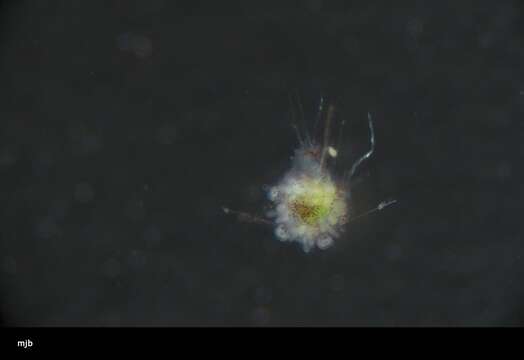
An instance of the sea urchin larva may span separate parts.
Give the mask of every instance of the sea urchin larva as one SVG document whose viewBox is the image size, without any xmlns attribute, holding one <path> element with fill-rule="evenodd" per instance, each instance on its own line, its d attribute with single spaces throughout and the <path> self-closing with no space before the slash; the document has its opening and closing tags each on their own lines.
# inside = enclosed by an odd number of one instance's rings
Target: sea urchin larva
<svg viewBox="0 0 524 360">
<path fill-rule="evenodd" d="M 314 248 L 325 249 L 331 246 L 343 231 L 348 219 L 353 219 L 382 209 L 397 201 L 382 202 L 376 207 L 363 214 L 356 216 L 352 215 L 349 205 L 349 183 L 361 163 L 372 155 L 375 143 L 373 126 L 370 114 L 368 115 L 371 149 L 357 160 L 346 175 L 338 178 L 330 168 L 329 164 L 331 160 L 336 160 L 339 151 L 330 145 L 329 140 L 330 125 L 334 110 L 334 105 L 329 105 L 324 126 L 322 143 L 311 139 L 306 130 L 304 138 L 294 123 L 300 145 L 295 151 L 290 170 L 285 174 L 277 184 L 267 188 L 267 196 L 273 206 L 267 213 L 265 218 L 223 207 L 224 212 L 238 215 L 239 220 L 256 223 L 272 224 L 275 228 L 274 232 L 276 237 L 282 241 L 297 242 L 301 244 L 304 251 L 308 252 Z M 321 99 L 318 116 L 322 116 L 323 99 Z"/>
</svg>

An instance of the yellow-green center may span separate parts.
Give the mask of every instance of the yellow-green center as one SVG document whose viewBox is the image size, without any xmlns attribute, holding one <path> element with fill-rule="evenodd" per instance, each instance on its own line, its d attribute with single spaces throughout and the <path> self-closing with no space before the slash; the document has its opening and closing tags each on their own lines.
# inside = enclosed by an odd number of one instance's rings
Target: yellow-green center
<svg viewBox="0 0 524 360">
<path fill-rule="evenodd" d="M 290 199 L 289 206 L 295 218 L 308 225 L 314 225 L 327 218 L 333 215 L 337 216 L 340 214 L 332 214 L 334 207 L 339 210 L 341 201 L 337 195 L 337 189 L 333 183 L 329 180 L 319 179 L 311 179 L 307 178 L 299 182 L 299 190 L 295 196 Z"/>
</svg>

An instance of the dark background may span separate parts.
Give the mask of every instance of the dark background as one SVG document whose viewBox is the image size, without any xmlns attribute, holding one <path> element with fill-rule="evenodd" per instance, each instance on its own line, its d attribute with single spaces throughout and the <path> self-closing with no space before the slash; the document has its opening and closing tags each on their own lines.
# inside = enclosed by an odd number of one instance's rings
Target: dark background
<svg viewBox="0 0 524 360">
<path fill-rule="evenodd" d="M 145 1 L 3 1 L 0 18 L 0 282 L 3 324 L 31 326 L 304 325 L 451 325 L 455 326 L 520 325 L 524 317 L 521 163 L 524 153 L 522 146 L 524 97 L 524 24 L 522 7 L 518 1 L 462 1 L 360 2 L 315 0 L 226 6 L 223 2 L 149 0 Z M 368 147 L 366 112 L 374 115 L 377 144 L 375 156 L 363 166 L 350 206 L 359 214 L 387 198 L 398 199 L 397 205 L 352 223 L 331 249 L 304 254 L 298 245 L 279 243 L 268 227 L 242 223 L 221 213 L 221 205 L 261 214 L 267 209 L 263 186 L 274 184 L 289 167 L 289 157 L 297 144 L 291 125 L 290 94 L 299 94 L 307 123 L 312 126 L 321 94 L 337 105 L 336 123 L 346 120 L 336 172 L 340 175 Z"/>
</svg>

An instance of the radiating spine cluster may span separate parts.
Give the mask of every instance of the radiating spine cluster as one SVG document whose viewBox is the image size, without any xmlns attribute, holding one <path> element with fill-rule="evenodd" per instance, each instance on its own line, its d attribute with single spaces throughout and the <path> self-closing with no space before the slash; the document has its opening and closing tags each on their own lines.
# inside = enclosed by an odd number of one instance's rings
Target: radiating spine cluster
<svg viewBox="0 0 524 360">
<path fill-rule="evenodd" d="M 352 166 L 339 180 L 329 169 L 330 159 L 336 160 L 339 150 L 330 146 L 330 125 L 335 106 L 331 105 L 327 109 L 321 145 L 311 139 L 306 127 L 302 134 L 296 123 L 293 123 L 300 146 L 295 152 L 291 168 L 275 186 L 269 187 L 267 195 L 273 206 L 271 210 L 267 212 L 267 218 L 223 207 L 224 213 L 236 215 L 240 221 L 254 223 L 275 225 L 274 233 L 279 240 L 300 243 L 303 249 L 307 252 L 316 247 L 322 249 L 330 247 L 343 231 L 348 219 L 353 220 L 383 209 L 388 206 L 397 202 L 396 200 L 383 201 L 378 206 L 358 215 L 349 214 L 349 183 L 361 164 L 373 154 L 375 146 L 374 130 L 371 117 L 368 112 L 368 121 L 370 133 L 370 150 L 356 160 Z M 321 98 L 317 120 L 321 118 L 323 111 L 323 99 Z M 339 136 L 342 140 L 342 120 Z"/>
</svg>

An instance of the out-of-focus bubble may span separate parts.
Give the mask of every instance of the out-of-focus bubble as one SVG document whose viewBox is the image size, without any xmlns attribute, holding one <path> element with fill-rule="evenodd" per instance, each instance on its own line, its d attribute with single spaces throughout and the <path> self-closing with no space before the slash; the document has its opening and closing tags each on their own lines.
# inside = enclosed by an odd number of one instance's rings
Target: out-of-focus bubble
<svg viewBox="0 0 524 360">
<path fill-rule="evenodd" d="M 132 45 L 133 52 L 134 52 L 137 57 L 141 58 L 145 58 L 150 56 L 152 52 L 152 43 L 151 41 L 148 37 L 140 35 L 133 38 Z"/>
<path fill-rule="evenodd" d="M 124 210 L 125 215 L 129 218 L 133 220 L 138 220 L 143 219 L 145 215 L 145 211 L 144 204 L 142 200 L 130 200 L 127 204 Z"/>
<path fill-rule="evenodd" d="M 75 187 L 74 197 L 76 201 L 83 203 L 87 203 L 93 200 L 94 195 L 94 191 L 92 187 L 89 183 L 81 182 L 83 183 L 78 183 Z"/>
<path fill-rule="evenodd" d="M 493 33 L 489 31 L 483 33 L 478 36 L 478 43 L 480 47 L 486 49 L 492 47 L 495 41 L 495 37 Z"/>
<path fill-rule="evenodd" d="M 1 151 L 0 152 L 0 167 L 4 167 L 10 166 L 16 163 L 17 159 L 13 152 L 12 153 L 9 149 L 5 149 Z"/>
<path fill-rule="evenodd" d="M 114 258 L 110 258 L 103 264 L 102 269 L 103 274 L 107 277 L 113 279 L 119 276 L 121 272 L 121 266 L 120 262 L 116 259 Z"/>
<path fill-rule="evenodd" d="M 129 255 L 128 260 L 130 266 L 134 268 L 141 268 L 146 265 L 147 261 L 146 255 L 141 251 L 137 250 L 132 250 Z"/>
<path fill-rule="evenodd" d="M 424 23 L 421 19 L 417 17 L 413 17 L 407 22 L 406 29 L 407 32 L 409 37 L 413 39 L 418 39 L 423 32 L 424 30 Z"/>
<path fill-rule="evenodd" d="M 139 58 L 145 58 L 149 57 L 152 53 L 152 42 L 150 38 L 144 35 L 138 35 L 130 33 L 122 33 L 117 38 L 117 47 L 122 51 L 129 51 Z"/>
<path fill-rule="evenodd" d="M 162 145 L 169 145 L 173 144 L 176 137 L 177 133 L 176 127 L 170 124 L 162 126 L 157 130 L 157 141 Z"/>
<path fill-rule="evenodd" d="M 402 255 L 402 251 L 401 247 L 395 244 L 391 244 L 385 248 L 385 255 L 387 259 L 391 261 L 395 261 L 399 259 Z"/>
<path fill-rule="evenodd" d="M 254 309 L 252 316 L 253 322 L 257 325 L 266 325 L 269 323 L 270 319 L 270 313 L 269 309 L 263 306 L 261 306 Z"/>
<path fill-rule="evenodd" d="M 345 38 L 342 44 L 342 49 L 343 47 L 344 51 L 351 55 L 358 54 L 360 51 L 361 46 L 357 38 L 353 35 L 352 35 Z"/>
<path fill-rule="evenodd" d="M 81 151 L 85 154 L 89 154 L 94 153 L 100 150 L 102 146 L 100 139 L 98 136 L 91 134 L 85 134 L 81 139 L 80 147 L 81 145 Z"/>
<path fill-rule="evenodd" d="M 321 10 L 323 6 L 323 1 L 321 0 L 307 0 L 306 2 L 306 6 L 309 11 L 313 12 L 317 12 Z"/>
<path fill-rule="evenodd" d="M 50 216 L 48 216 L 44 218 L 37 222 L 35 229 L 36 235 L 37 237 L 45 239 L 49 239 L 59 234 L 59 228 L 55 220 L 55 219 Z"/>
<path fill-rule="evenodd" d="M 53 201 L 49 209 L 49 215 L 53 217 L 59 221 L 64 219 L 69 209 L 70 203 L 68 200 L 64 199 L 57 199 Z"/>
<path fill-rule="evenodd" d="M 74 150 L 75 154 L 80 155 L 87 155 L 98 152 L 102 147 L 102 142 L 100 136 L 97 135 L 96 130 L 90 129 L 83 123 L 80 123 L 75 126 L 71 126 L 68 131 L 71 144 Z"/>
<path fill-rule="evenodd" d="M 258 305 L 266 305 L 270 303 L 272 298 L 272 294 L 270 289 L 260 286 L 262 287 L 258 287 L 255 291 L 255 300 Z"/>
<path fill-rule="evenodd" d="M 49 172 L 53 164 L 53 157 L 51 153 L 49 152 L 44 152 L 46 151 L 39 153 L 37 157 L 33 160 L 32 165 L 33 173 L 37 176 L 46 176 Z"/>
<path fill-rule="evenodd" d="M 125 51 L 126 51 L 130 50 L 130 36 L 132 36 L 128 33 L 124 33 L 117 36 L 117 46 L 120 50 Z"/>
<path fill-rule="evenodd" d="M 120 326 L 122 323 L 122 316 L 120 312 L 121 311 L 115 310 L 109 313 L 105 314 L 101 317 L 96 320 L 96 325 L 99 326 Z"/>
<path fill-rule="evenodd" d="M 18 270 L 18 266 L 15 258 L 14 258 L 10 256 L 5 256 L 2 261 L 2 271 L 7 274 L 12 275 L 16 274 Z"/>
<path fill-rule="evenodd" d="M 504 161 L 500 163 L 497 169 L 497 174 L 500 179 L 506 179 L 510 177 L 511 177 L 512 172 L 512 168 L 510 163 L 506 161 Z"/>
<path fill-rule="evenodd" d="M 162 240 L 163 236 L 162 231 L 158 227 L 154 225 L 151 225 L 145 229 L 144 234 L 144 240 L 149 243 L 154 244 L 160 243 Z"/>
</svg>

